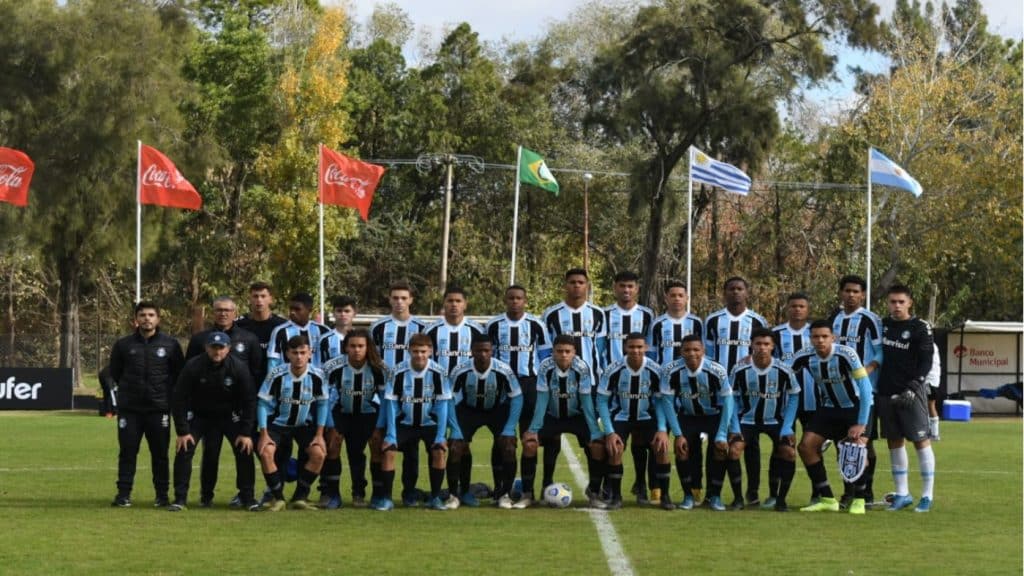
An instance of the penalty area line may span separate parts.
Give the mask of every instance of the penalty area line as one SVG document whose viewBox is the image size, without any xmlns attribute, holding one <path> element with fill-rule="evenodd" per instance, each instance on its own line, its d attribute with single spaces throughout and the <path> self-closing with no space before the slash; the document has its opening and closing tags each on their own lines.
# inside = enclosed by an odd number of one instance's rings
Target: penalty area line
<svg viewBox="0 0 1024 576">
<path fill-rule="evenodd" d="M 611 574 L 618 576 L 633 576 L 635 572 L 622 547 L 619 537 L 607 512 L 603 510 L 588 509 L 587 511 L 596 530 Z M 563 434 L 561 441 L 562 453 L 566 455 L 569 466 L 578 488 L 585 492 L 588 481 L 574 450 Z"/>
</svg>

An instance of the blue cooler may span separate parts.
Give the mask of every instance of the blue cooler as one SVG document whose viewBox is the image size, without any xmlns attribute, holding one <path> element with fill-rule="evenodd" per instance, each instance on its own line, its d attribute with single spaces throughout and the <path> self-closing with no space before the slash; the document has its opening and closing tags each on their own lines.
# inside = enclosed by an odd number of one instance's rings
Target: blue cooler
<svg viewBox="0 0 1024 576">
<path fill-rule="evenodd" d="M 959 421 L 970 421 L 971 417 L 971 403 L 966 400 L 946 400 L 943 402 L 942 417 L 944 420 Z"/>
</svg>

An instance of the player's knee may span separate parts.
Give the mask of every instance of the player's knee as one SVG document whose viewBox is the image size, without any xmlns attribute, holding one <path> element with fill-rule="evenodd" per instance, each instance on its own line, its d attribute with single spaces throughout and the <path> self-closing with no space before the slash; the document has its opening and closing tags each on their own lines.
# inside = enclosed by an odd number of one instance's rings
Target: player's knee
<svg viewBox="0 0 1024 576">
<path fill-rule="evenodd" d="M 742 457 L 745 447 L 745 443 L 737 441 L 729 445 L 729 460 L 737 460 Z"/>
<path fill-rule="evenodd" d="M 595 460 L 604 460 L 606 456 L 606 451 L 604 447 L 603 443 L 596 441 L 589 443 L 589 449 L 591 457 Z"/>
<path fill-rule="evenodd" d="M 523 441 L 523 456 L 533 458 L 537 456 L 539 444 L 538 440 L 535 438 L 530 438 Z"/>
<path fill-rule="evenodd" d="M 780 444 L 776 449 L 775 456 L 783 461 L 792 462 L 796 461 L 796 450 L 792 445 Z"/>
</svg>

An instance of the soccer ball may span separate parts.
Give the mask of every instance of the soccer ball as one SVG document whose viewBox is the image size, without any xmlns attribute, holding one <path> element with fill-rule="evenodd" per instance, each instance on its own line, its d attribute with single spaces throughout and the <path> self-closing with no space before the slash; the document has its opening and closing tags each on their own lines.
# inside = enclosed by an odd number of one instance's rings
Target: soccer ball
<svg viewBox="0 0 1024 576">
<path fill-rule="evenodd" d="M 545 502 L 551 507 L 560 508 L 566 508 L 571 504 L 573 496 L 572 489 L 565 483 L 553 483 L 545 488 L 543 497 Z"/>
</svg>

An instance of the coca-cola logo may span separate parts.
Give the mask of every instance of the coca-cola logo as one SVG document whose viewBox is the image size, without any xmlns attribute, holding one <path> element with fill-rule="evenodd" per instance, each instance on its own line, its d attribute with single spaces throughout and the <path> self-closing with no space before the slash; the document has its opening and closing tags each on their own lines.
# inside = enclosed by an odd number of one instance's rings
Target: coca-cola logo
<svg viewBox="0 0 1024 576">
<path fill-rule="evenodd" d="M 21 166 L 10 164 L 0 164 L 0 187 L 20 188 L 23 184 L 24 180 L 23 174 L 28 170 L 28 166 Z"/>
<path fill-rule="evenodd" d="M 183 180 L 183 176 L 176 170 L 172 177 L 171 172 L 161 169 L 157 164 L 150 164 L 143 173 L 142 184 L 145 186 L 156 186 L 166 188 L 175 188 L 178 183 Z"/>
<path fill-rule="evenodd" d="M 367 180 L 347 175 L 335 164 L 331 163 L 326 169 L 323 182 L 327 185 L 339 185 L 349 188 L 358 198 L 365 198 L 367 193 L 366 188 L 371 183 Z"/>
</svg>

